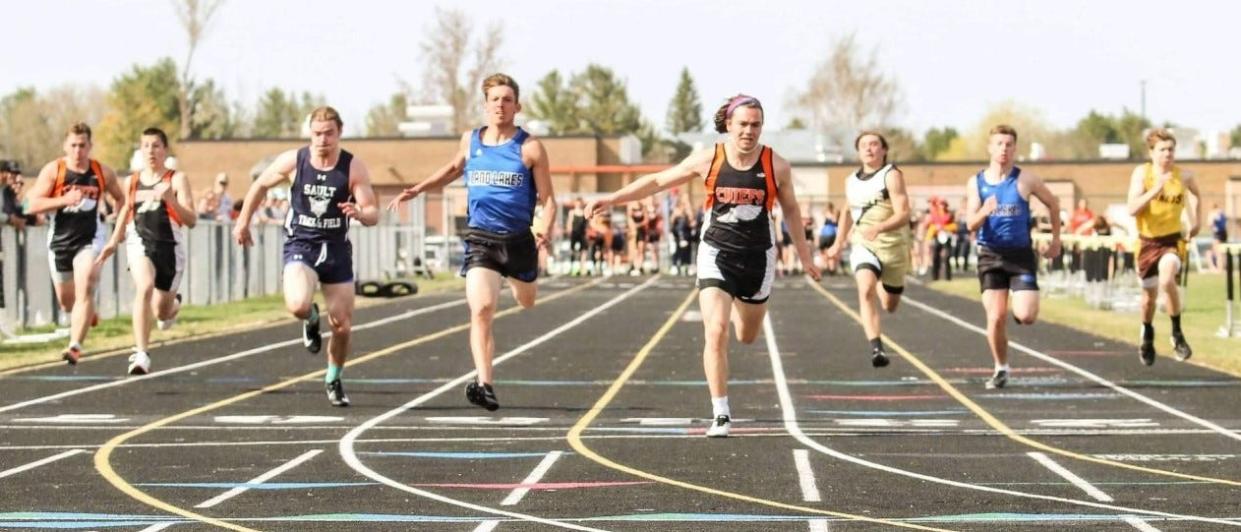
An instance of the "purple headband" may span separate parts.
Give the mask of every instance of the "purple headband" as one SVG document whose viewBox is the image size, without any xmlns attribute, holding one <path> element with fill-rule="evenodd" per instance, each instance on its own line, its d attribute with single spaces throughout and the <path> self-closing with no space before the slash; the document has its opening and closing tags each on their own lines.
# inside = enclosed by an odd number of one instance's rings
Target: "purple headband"
<svg viewBox="0 0 1241 532">
<path fill-rule="evenodd" d="M 725 118 L 730 118 L 737 107 L 749 105 L 753 105 L 757 107 L 761 110 L 762 108 L 761 103 L 756 98 L 749 96 L 735 96 L 726 108 Z"/>
</svg>

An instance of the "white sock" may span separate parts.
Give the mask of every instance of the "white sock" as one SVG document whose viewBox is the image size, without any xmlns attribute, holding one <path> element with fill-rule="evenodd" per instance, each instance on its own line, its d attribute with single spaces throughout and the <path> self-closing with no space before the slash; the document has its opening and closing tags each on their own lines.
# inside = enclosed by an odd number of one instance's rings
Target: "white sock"
<svg viewBox="0 0 1241 532">
<path fill-rule="evenodd" d="M 713 417 L 721 416 L 719 415 L 731 416 L 727 396 L 712 399 Z"/>
<path fill-rule="evenodd" d="M 995 366 L 995 370 L 998 371 L 1009 371 L 1010 369 L 1009 365 L 1007 363 L 1003 364 L 996 364 Z"/>
<path fill-rule="evenodd" d="M 75 348 L 80 350 L 82 348 L 81 347 L 80 343 L 76 342 L 70 342 L 68 346 L 71 350 Z"/>
</svg>

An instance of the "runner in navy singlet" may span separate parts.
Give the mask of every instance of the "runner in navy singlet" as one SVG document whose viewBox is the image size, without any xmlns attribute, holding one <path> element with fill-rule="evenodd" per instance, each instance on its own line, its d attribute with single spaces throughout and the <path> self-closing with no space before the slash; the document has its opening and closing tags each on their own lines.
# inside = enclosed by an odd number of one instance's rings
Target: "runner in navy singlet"
<svg viewBox="0 0 1241 532">
<path fill-rule="evenodd" d="M 315 109 L 310 116 L 310 146 L 282 153 L 249 188 L 233 231 L 235 241 L 244 246 L 253 244 L 249 227 L 252 217 L 272 187 L 290 183 L 290 204 L 285 223 L 287 238 L 284 247 L 284 291 L 286 307 L 293 315 L 303 320 L 303 343 L 312 354 L 320 351 L 319 308 L 313 300 L 316 282 L 321 286 L 332 332 L 327 351 L 326 392 L 332 406 L 348 406 L 350 401 L 343 389 L 340 376 L 350 351 L 351 328 L 355 294 L 351 244 L 348 239 L 350 220 L 356 220 L 367 227 L 378 223 L 379 213 L 366 164 L 339 146 L 343 123 L 336 109 L 327 106 Z"/>
<path fill-rule="evenodd" d="M 127 262 L 134 284 L 132 323 L 135 345 L 134 353 L 129 357 L 128 374 L 137 375 L 150 372 L 151 359 L 147 350 L 153 322 L 162 330 L 170 328 L 180 308 L 177 291 L 185 265 L 186 257 L 183 227 L 193 227 L 197 220 L 189 181 L 184 173 L 167 168 L 165 164 L 168 154 L 167 134 L 158 128 L 145 129 L 140 140 L 140 149 L 147 167 L 129 177 L 124 188 L 128 191 L 126 205 L 117 213 L 118 226 L 95 262 L 100 266 L 111 256 L 122 241 L 126 241 Z"/>
<path fill-rule="evenodd" d="M 61 358 L 71 365 L 75 365 L 83 354 L 82 345 L 89 327 L 98 322 L 93 297 L 99 273 L 93 262 L 104 244 L 106 229 L 100 221 L 101 205 L 105 193 L 112 198 L 117 209 L 123 207 L 125 198 L 112 169 L 90 158 L 92 136 L 90 127 L 84 123 L 75 123 L 66 132 L 63 147 L 65 156 L 45 164 L 28 195 L 29 203 L 27 214 L 49 213 L 51 227 L 48 234 L 49 260 L 56 295 L 61 309 L 70 315 L 71 331 L 68 345 Z"/>
<path fill-rule="evenodd" d="M 777 201 L 792 227 L 803 227 L 789 163 L 777 155 L 770 147 L 759 144 L 764 118 L 761 102 L 751 96 L 736 95 L 718 109 L 714 118 L 716 132 L 728 134 L 726 142 L 695 152 L 672 168 L 642 177 L 621 189 L 588 204 L 587 213 L 608 212 L 614 204 L 632 202 L 652 195 L 662 190 L 684 184 L 697 177 L 705 180 L 706 212 L 697 261 L 699 300 L 704 326 L 704 367 L 712 400 L 713 420 L 706 433 L 707 437 L 727 437 L 731 426 L 731 415 L 727 396 L 728 374 L 728 327 L 732 319 L 738 341 L 751 344 L 757 337 L 765 316 L 776 265 L 776 237 L 771 212 Z M 820 274 L 812 259 L 802 231 L 798 230 L 790 234 L 805 272 L 817 281 Z"/>
<path fill-rule="evenodd" d="M 978 258 L 977 263 L 983 305 L 987 316 L 987 338 L 994 359 L 995 371 L 985 385 L 989 389 L 1002 387 L 1007 383 L 1009 370 L 1007 352 L 1006 320 L 1011 298 L 1012 317 L 1019 324 L 1033 324 L 1039 312 L 1036 257 L 1031 246 L 1029 196 L 1034 195 L 1049 209 L 1053 240 L 1044 255 L 1051 259 L 1060 253 L 1060 203 L 1039 177 L 1014 165 L 1017 146 L 1017 132 L 1011 127 L 999 124 L 990 131 L 989 142 L 990 166 L 966 181 L 966 197 L 969 229 L 977 232 Z"/>
<path fill-rule="evenodd" d="M 546 151 L 542 143 L 513 122 L 520 110 L 518 85 L 510 76 L 495 73 L 482 82 L 487 125 L 462 135 L 457 153 L 448 163 L 422 182 L 406 189 L 388 204 L 390 210 L 428 190 L 436 190 L 464 175 L 468 192 L 468 231 L 464 238 L 465 258 L 462 273 L 466 278 L 466 295 L 471 311 L 470 343 L 478 379 L 466 385 L 465 394 L 470 402 L 493 412 L 500 407 L 493 386 L 493 359 L 495 347 L 492 325 L 503 278 L 507 278 L 514 297 L 523 308 L 533 307 L 537 293 L 538 247 L 548 248 L 557 211 Z M 533 227 L 535 204 L 542 206 L 541 226 Z"/>
</svg>

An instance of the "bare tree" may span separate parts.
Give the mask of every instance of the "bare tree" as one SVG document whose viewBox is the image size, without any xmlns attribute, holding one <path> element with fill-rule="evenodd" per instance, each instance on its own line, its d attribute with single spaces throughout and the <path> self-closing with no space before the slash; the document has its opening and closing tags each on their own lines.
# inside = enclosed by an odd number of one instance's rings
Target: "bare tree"
<svg viewBox="0 0 1241 532">
<path fill-rule="evenodd" d="M 471 43 L 474 25 L 463 12 L 455 9 L 443 10 L 436 8 L 435 22 L 420 47 L 425 58 L 423 87 L 441 102 L 453 107 L 453 129 L 459 132 L 467 129 L 481 103 L 480 84 L 485 77 L 497 71 L 503 62 L 497 57 L 503 41 L 502 27 L 495 23 L 491 24 L 477 42 Z M 466 65 L 472 55 L 472 64 Z"/>
<path fill-rule="evenodd" d="M 793 99 L 795 106 L 809 112 L 812 119 L 812 128 L 820 131 L 842 144 L 846 144 L 859 129 L 888 127 L 900 106 L 900 91 L 896 81 L 887 77 L 880 69 L 875 50 L 866 55 L 861 51 L 854 35 L 850 34 L 834 43 L 827 58 L 818 65 L 804 92 L 797 93 Z"/>
<path fill-rule="evenodd" d="M 213 17 L 225 0 L 173 0 L 173 6 L 179 21 L 186 32 L 188 48 L 185 60 L 181 65 L 179 95 L 179 103 L 180 125 L 179 138 L 189 138 L 192 132 L 193 106 L 190 100 L 193 92 L 193 81 L 190 77 L 190 67 L 198 45 L 204 36 Z"/>
</svg>

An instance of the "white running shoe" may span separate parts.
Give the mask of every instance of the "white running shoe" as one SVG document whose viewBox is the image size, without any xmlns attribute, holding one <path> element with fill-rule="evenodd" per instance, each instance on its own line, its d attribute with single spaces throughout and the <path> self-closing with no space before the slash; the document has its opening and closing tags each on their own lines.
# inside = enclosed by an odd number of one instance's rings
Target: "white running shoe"
<svg viewBox="0 0 1241 532">
<path fill-rule="evenodd" d="M 713 421 L 711 425 L 706 432 L 706 436 L 709 438 L 723 438 L 728 437 L 731 425 L 731 420 L 729 415 L 718 415 Z"/>
<path fill-rule="evenodd" d="M 157 320 L 156 324 L 158 329 L 161 331 L 166 331 L 173 328 L 177 321 L 176 318 L 172 318 L 168 320 Z"/>
<path fill-rule="evenodd" d="M 151 364 L 151 360 L 148 354 L 143 351 L 138 351 L 129 356 L 128 361 L 129 361 L 128 372 L 129 375 L 144 375 L 148 373 Z"/>
</svg>

